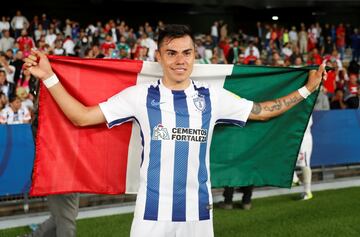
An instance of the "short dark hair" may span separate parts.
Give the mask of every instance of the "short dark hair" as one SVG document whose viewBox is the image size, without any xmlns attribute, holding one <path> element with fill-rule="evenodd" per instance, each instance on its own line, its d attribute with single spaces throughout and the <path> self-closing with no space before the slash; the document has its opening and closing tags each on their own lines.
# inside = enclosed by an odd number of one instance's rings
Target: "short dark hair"
<svg viewBox="0 0 360 237">
<path fill-rule="evenodd" d="M 9 103 L 11 103 L 18 99 L 21 100 L 18 96 L 13 95 L 9 97 Z"/>
<path fill-rule="evenodd" d="M 164 29 L 162 29 L 159 31 L 158 40 L 158 50 L 166 37 L 167 38 L 171 40 L 176 38 L 180 38 L 186 36 L 192 37 L 191 38 L 194 44 L 194 40 L 195 41 L 191 31 L 190 27 L 186 25 L 174 24 L 167 24 L 169 25 L 165 25 Z"/>
</svg>

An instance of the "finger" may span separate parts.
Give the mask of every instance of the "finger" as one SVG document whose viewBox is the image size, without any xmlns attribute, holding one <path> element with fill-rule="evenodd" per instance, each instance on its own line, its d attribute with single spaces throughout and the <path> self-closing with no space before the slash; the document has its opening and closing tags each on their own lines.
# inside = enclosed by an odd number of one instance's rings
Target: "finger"
<svg viewBox="0 0 360 237">
<path fill-rule="evenodd" d="M 37 64 L 37 62 L 28 57 L 29 58 L 25 58 L 24 60 L 25 64 L 27 67 L 36 66 Z"/>
<path fill-rule="evenodd" d="M 324 64 L 324 63 L 320 65 L 317 71 L 318 76 L 319 75 L 322 75 L 325 70 L 326 64 Z"/>
<path fill-rule="evenodd" d="M 34 61 L 37 61 L 37 57 L 34 55 L 31 54 L 27 57 L 30 59 Z"/>
<path fill-rule="evenodd" d="M 36 61 L 38 62 L 42 59 L 46 57 L 45 54 L 42 53 L 42 52 L 35 48 L 33 48 L 31 49 L 32 55 L 33 55 L 37 57 L 37 60 Z"/>
</svg>

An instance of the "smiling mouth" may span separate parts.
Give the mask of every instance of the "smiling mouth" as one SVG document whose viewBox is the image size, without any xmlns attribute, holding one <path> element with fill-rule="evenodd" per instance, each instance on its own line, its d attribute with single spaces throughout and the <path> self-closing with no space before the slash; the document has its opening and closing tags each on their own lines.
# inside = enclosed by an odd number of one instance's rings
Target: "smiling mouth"
<svg viewBox="0 0 360 237">
<path fill-rule="evenodd" d="M 178 72 L 184 72 L 187 70 L 184 68 L 174 68 L 173 71 Z"/>
</svg>

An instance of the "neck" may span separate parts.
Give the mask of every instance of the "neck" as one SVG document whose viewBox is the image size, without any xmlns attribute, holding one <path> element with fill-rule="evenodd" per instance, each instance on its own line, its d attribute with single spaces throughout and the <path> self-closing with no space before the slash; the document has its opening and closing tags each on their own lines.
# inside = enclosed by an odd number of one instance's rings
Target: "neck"
<svg viewBox="0 0 360 237">
<path fill-rule="evenodd" d="M 188 88 L 191 82 L 191 80 L 189 79 L 179 82 L 177 81 L 173 81 L 169 80 L 164 77 L 163 79 L 162 77 L 162 82 L 165 87 L 171 90 L 184 90 Z"/>
</svg>

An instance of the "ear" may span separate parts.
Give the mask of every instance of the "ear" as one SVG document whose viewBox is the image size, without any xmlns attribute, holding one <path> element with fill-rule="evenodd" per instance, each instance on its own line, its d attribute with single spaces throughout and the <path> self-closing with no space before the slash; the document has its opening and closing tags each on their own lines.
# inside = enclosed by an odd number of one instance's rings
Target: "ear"
<svg viewBox="0 0 360 237">
<path fill-rule="evenodd" d="M 155 55 L 157 62 L 161 62 L 161 57 L 159 49 L 157 50 L 156 51 Z"/>
</svg>

